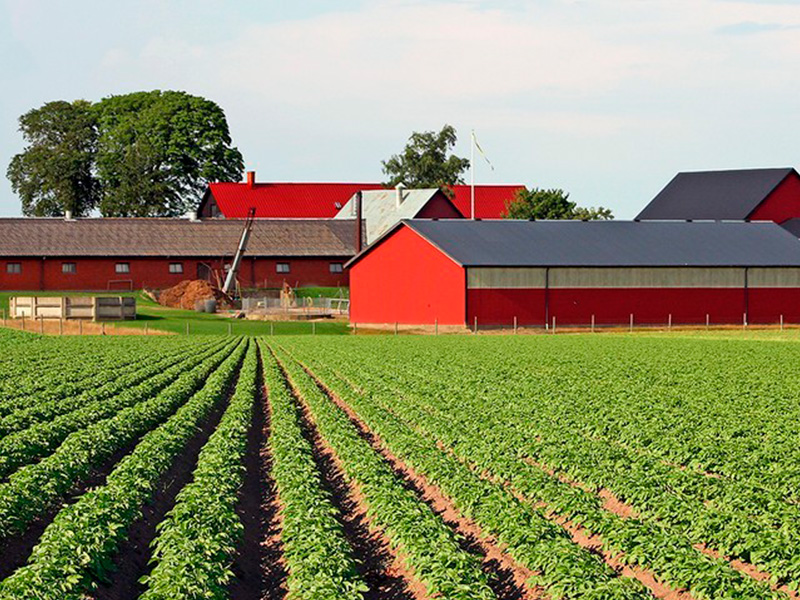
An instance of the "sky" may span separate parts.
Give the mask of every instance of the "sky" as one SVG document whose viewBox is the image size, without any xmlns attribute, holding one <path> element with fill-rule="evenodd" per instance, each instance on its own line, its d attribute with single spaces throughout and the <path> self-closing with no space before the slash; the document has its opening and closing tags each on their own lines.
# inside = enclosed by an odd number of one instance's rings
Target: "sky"
<svg viewBox="0 0 800 600">
<path fill-rule="evenodd" d="M 458 129 L 457 155 L 469 156 L 472 129 L 495 168 L 476 160 L 476 182 L 564 188 L 579 205 L 611 207 L 617 218 L 632 218 L 680 170 L 797 166 L 800 147 L 800 0 L 325 0 L 0 0 L 0 165 L 4 171 L 12 156 L 25 147 L 16 122 L 21 114 L 50 100 L 91 100 L 139 90 L 175 89 L 210 98 L 224 108 L 235 144 L 260 181 L 382 181 L 381 161 L 401 151 L 411 131 L 437 130 L 447 122 Z M 20 215 L 20 204 L 6 177 L 0 181 L 0 216 Z"/>
</svg>

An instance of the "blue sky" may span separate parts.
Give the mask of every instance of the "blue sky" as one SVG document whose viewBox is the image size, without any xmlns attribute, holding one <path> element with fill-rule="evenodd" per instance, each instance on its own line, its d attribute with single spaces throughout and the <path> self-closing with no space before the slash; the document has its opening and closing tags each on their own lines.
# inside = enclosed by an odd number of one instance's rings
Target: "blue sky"
<svg viewBox="0 0 800 600">
<path fill-rule="evenodd" d="M 619 218 L 630 218 L 679 170 L 797 165 L 800 148 L 800 0 L 592 0 L 474 1 L 350 0 L 346 1 L 164 0 L 2 0 L 0 27 L 0 162 L 4 166 L 23 146 L 16 119 L 27 110 L 52 99 L 99 99 L 108 95 L 146 89 L 178 89 L 212 98 L 226 110 L 234 141 L 261 181 L 381 180 L 380 160 L 401 149 L 409 133 L 452 123 L 460 133 L 457 153 L 469 155 L 469 130 L 474 128 L 496 171 L 478 164 L 478 181 L 566 188 L 580 204 L 609 206 Z M 19 203 L 5 177 L 0 182 L 0 215 L 19 215 Z"/>
</svg>

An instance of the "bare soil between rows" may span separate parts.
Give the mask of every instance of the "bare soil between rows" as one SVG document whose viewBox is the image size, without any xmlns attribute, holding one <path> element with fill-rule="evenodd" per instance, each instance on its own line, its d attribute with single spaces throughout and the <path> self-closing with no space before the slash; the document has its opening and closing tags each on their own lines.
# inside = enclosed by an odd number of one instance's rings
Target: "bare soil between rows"
<svg viewBox="0 0 800 600">
<path fill-rule="evenodd" d="M 487 574 L 491 588 L 499 600 L 531 600 L 545 597 L 543 591 L 526 583 L 535 573 L 515 562 L 491 537 L 486 535 L 477 524 L 464 516 L 460 512 L 443 492 L 390 451 L 387 445 L 372 431 L 355 410 L 340 398 L 329 388 L 309 369 L 302 366 L 320 390 L 345 413 L 360 435 L 387 462 L 403 485 L 414 493 L 428 505 L 455 533 L 460 546 L 463 550 L 480 558 L 483 571 Z"/>
<path fill-rule="evenodd" d="M 140 578 L 150 572 L 149 562 L 152 556 L 152 543 L 157 535 L 157 526 L 175 504 L 176 496 L 190 482 L 201 450 L 217 427 L 234 392 L 239 375 L 238 370 L 226 391 L 223 400 L 217 403 L 199 430 L 191 439 L 159 482 L 154 498 L 143 507 L 142 514 L 133 524 L 118 548 L 114 563 L 117 570 L 109 576 L 109 581 L 99 582 L 97 588 L 89 596 L 95 600 L 127 600 L 137 597 L 145 591 L 145 586 L 139 582 Z"/>
<path fill-rule="evenodd" d="M 372 527 L 367 512 L 368 507 L 356 487 L 350 485 L 345 476 L 335 452 L 317 430 L 308 406 L 291 383 L 282 364 L 280 366 L 286 384 L 293 396 L 298 408 L 299 423 L 304 437 L 311 445 L 313 457 L 320 475 L 322 485 L 338 512 L 338 517 L 345 537 L 353 551 L 359 574 L 370 589 L 364 596 L 365 600 L 420 600 L 428 597 L 424 587 L 414 579 L 378 528 Z"/>
<path fill-rule="evenodd" d="M 271 430 L 271 416 L 263 376 L 262 363 L 259 359 L 258 378 L 258 395 L 255 402 L 252 425 L 248 433 L 245 461 L 245 478 L 236 512 L 244 525 L 243 538 L 232 566 L 234 577 L 228 587 L 229 597 L 233 600 L 277 600 L 285 597 L 287 573 L 280 536 L 279 506 L 276 487 L 271 475 L 272 459 L 268 446 Z"/>
</svg>

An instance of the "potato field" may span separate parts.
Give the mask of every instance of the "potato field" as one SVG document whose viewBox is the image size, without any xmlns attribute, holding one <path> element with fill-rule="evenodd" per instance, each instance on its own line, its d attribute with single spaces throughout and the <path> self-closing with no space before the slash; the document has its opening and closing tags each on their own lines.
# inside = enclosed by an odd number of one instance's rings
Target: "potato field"
<svg viewBox="0 0 800 600">
<path fill-rule="evenodd" d="M 798 598 L 800 568 L 800 341 L 673 335 L 238 337 L 43 337 L 2 330 L 0 346 L 0 600 L 131 599 L 155 600 L 388 599 L 729 599 Z"/>
</svg>

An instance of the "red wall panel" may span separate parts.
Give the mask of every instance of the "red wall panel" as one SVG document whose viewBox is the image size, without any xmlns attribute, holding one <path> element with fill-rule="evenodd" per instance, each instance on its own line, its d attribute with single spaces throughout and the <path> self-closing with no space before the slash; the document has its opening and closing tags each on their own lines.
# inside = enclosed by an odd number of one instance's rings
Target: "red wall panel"
<svg viewBox="0 0 800 600">
<path fill-rule="evenodd" d="M 796 218 L 800 217 L 800 177 L 796 176 L 792 174 L 783 181 L 753 212 L 748 218 L 752 220 L 766 220 L 781 223 L 791 218 Z"/>
<path fill-rule="evenodd" d="M 593 314 L 597 325 L 627 325 L 633 313 L 635 324 L 661 325 L 668 323 L 670 313 L 674 324 L 704 324 L 707 313 L 712 323 L 741 323 L 745 309 L 745 294 L 743 289 L 717 288 L 612 288 L 569 289 L 557 288 L 546 291 L 542 289 L 473 289 L 468 291 L 469 325 L 477 316 L 479 325 L 510 326 L 516 316 L 520 325 L 544 325 L 546 313 L 549 325 L 555 316 L 557 326 L 575 325 L 584 326 L 590 325 Z M 755 301 L 751 298 L 751 310 L 761 318 L 780 314 L 774 306 L 767 306 L 762 300 Z M 800 295 L 800 291 L 780 290 L 776 295 L 784 298 L 780 302 L 774 298 L 770 301 L 784 307 Z M 800 302 L 795 310 L 800 320 Z"/>
<path fill-rule="evenodd" d="M 0 290 L 116 290 L 148 288 L 161 289 L 172 286 L 183 280 L 198 278 L 198 264 L 209 265 L 212 269 L 222 271 L 223 260 L 148 258 L 124 258 L 114 259 L 92 258 L 52 258 L 46 259 L 0 259 Z M 241 267 L 239 281 L 245 287 L 280 287 L 284 280 L 292 286 L 346 286 L 348 282 L 348 273 L 330 273 L 330 262 L 345 263 L 349 257 L 327 258 L 254 259 L 245 258 Z M 169 265 L 172 261 L 183 263 L 184 270 L 182 274 L 169 274 Z M 22 264 L 22 272 L 18 274 L 8 274 L 7 262 L 18 262 Z M 276 272 L 276 262 L 289 262 L 290 274 L 280 274 Z M 130 266 L 130 273 L 116 273 L 115 265 L 119 262 L 127 262 Z M 76 262 L 76 273 L 62 273 L 63 262 Z"/>
<path fill-rule="evenodd" d="M 468 319 L 468 324 L 473 327 L 475 318 L 478 317 L 478 325 L 512 326 L 514 317 L 517 317 L 517 323 L 521 326 L 526 325 L 543 326 L 545 322 L 545 289 L 469 289 L 467 293 Z"/>
<path fill-rule="evenodd" d="M 778 323 L 782 314 L 786 323 L 800 323 L 800 289 L 794 288 L 751 288 L 748 292 L 748 318 L 750 322 L 765 324 Z"/>
<path fill-rule="evenodd" d="M 436 194 L 422 209 L 415 218 L 432 219 L 459 219 L 463 218 L 461 214 L 453 205 L 453 204 L 444 197 L 442 192 Z"/>
<path fill-rule="evenodd" d="M 712 323 L 741 323 L 745 309 L 745 294 L 743 289 L 733 288 L 616 288 L 562 289 L 549 290 L 549 307 L 550 321 L 554 315 L 558 324 L 589 325 L 594 313 L 596 324 L 628 324 L 632 313 L 636 324 L 666 324 L 671 313 L 673 323 L 696 324 L 705 323 L 707 313 Z"/>
<path fill-rule="evenodd" d="M 438 323 L 452 325 L 465 324 L 465 270 L 408 227 L 402 226 L 373 249 L 350 269 L 351 321 L 357 323 L 377 323 L 432 324 L 438 319 Z"/>
</svg>

